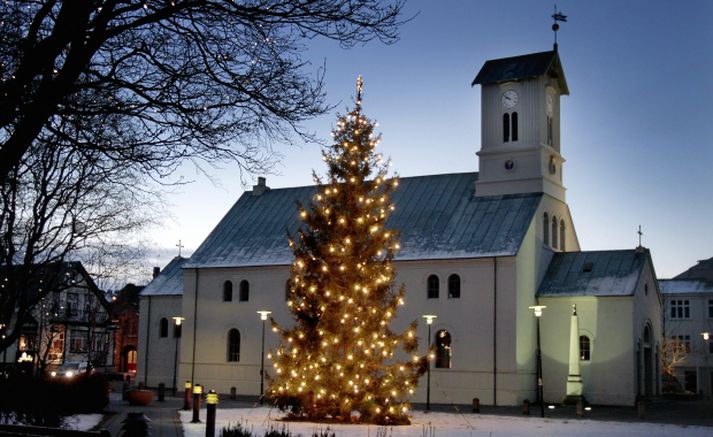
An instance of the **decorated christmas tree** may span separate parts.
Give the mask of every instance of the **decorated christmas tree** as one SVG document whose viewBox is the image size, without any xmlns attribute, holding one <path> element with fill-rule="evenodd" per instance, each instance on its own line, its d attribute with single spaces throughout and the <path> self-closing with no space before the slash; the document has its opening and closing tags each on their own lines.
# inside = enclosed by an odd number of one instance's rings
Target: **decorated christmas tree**
<svg viewBox="0 0 713 437">
<path fill-rule="evenodd" d="M 289 307 L 295 319 L 294 327 L 282 329 L 273 322 L 273 330 L 280 333 L 281 345 L 269 357 L 274 362 L 267 394 L 277 406 L 288 411 L 292 418 L 312 421 L 363 422 L 383 424 L 404 424 L 409 422 L 409 396 L 413 393 L 424 368 L 424 357 L 416 355 L 417 343 L 415 320 L 400 334 L 390 328 L 399 306 L 404 304 L 404 288 L 394 289 L 393 257 L 399 246 L 396 232 L 385 228 L 386 221 L 395 206 L 389 200 L 398 183 L 396 178 L 387 178 L 388 164 L 374 150 L 380 138 L 373 133 L 375 124 L 361 113 L 361 76 L 358 80 L 355 108 L 346 116 L 339 116 L 332 144 L 322 154 L 328 168 L 327 180 L 323 182 L 316 174 L 317 191 L 309 205 L 297 205 L 303 224 L 289 242 L 295 256 L 291 269 Z"/>
</svg>

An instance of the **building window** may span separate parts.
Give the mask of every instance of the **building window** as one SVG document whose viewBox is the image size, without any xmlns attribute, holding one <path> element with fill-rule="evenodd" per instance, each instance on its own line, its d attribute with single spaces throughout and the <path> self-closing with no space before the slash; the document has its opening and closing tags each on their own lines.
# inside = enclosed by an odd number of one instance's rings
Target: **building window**
<svg viewBox="0 0 713 437">
<path fill-rule="evenodd" d="M 590 361 L 591 352 L 590 345 L 590 341 L 589 337 L 585 335 L 581 335 L 579 338 L 580 352 L 580 361 Z"/>
<path fill-rule="evenodd" d="M 709 341 L 707 342 L 708 344 L 709 354 L 713 354 L 713 341 Z"/>
<path fill-rule="evenodd" d="M 239 299 L 241 302 L 245 302 L 249 300 L 249 284 L 247 280 L 242 280 L 240 283 L 240 288 L 239 293 L 240 291 Z"/>
<path fill-rule="evenodd" d="M 558 227 L 558 223 L 556 218 L 553 214 L 552 218 L 551 233 L 552 242 L 551 240 L 552 247 L 553 249 L 557 249 L 558 245 L 557 233 Z"/>
<path fill-rule="evenodd" d="M 547 116 L 547 144 L 552 147 L 553 141 L 553 133 L 552 122 L 552 118 L 551 116 Z"/>
<path fill-rule="evenodd" d="M 70 353 L 86 353 L 87 349 L 86 347 L 87 343 L 86 332 L 78 330 L 71 330 L 70 333 L 70 340 L 69 347 Z"/>
<path fill-rule="evenodd" d="M 163 338 L 168 336 L 168 320 L 165 318 L 161 318 L 159 324 L 159 337 Z"/>
<path fill-rule="evenodd" d="M 510 114 L 508 113 L 504 113 L 503 116 L 503 141 L 507 143 L 510 139 Z"/>
<path fill-rule="evenodd" d="M 544 245 L 549 246 L 550 241 L 549 236 L 549 226 L 550 228 L 549 218 L 548 214 L 545 212 L 543 216 L 543 239 Z"/>
<path fill-rule="evenodd" d="M 559 240 L 560 245 L 560 249 L 564 251 L 566 250 L 565 241 L 565 224 L 564 220 L 560 220 L 560 236 L 559 234 L 560 242 Z"/>
<path fill-rule="evenodd" d="M 448 298 L 460 298 L 460 289 L 461 283 L 459 275 L 455 274 L 449 275 L 448 284 Z"/>
<path fill-rule="evenodd" d="M 511 116 L 511 134 L 512 141 L 517 141 L 518 139 L 518 114 L 517 112 L 513 112 Z"/>
<path fill-rule="evenodd" d="M 127 364 L 132 365 L 136 365 L 137 361 L 137 351 L 135 350 L 131 350 L 127 352 Z"/>
<path fill-rule="evenodd" d="M 223 284 L 223 300 L 224 302 L 228 302 L 232 301 L 233 291 L 233 285 L 231 281 L 225 281 Z"/>
<path fill-rule="evenodd" d="M 439 278 L 435 275 L 430 275 L 427 280 L 427 299 L 437 299 L 439 296 Z"/>
<path fill-rule="evenodd" d="M 713 318 L 713 299 L 709 299 L 708 302 L 708 318 Z"/>
<path fill-rule="evenodd" d="M 287 302 L 290 298 L 291 290 L 291 283 L 289 279 L 288 279 L 285 284 L 285 299 Z"/>
<path fill-rule="evenodd" d="M 79 295 L 76 293 L 67 293 L 67 302 L 66 313 L 68 317 L 76 316 L 78 315 L 79 301 Z"/>
<path fill-rule="evenodd" d="M 670 319 L 686 319 L 690 318 L 690 304 L 689 300 L 685 299 L 674 299 L 670 301 Z"/>
<path fill-rule="evenodd" d="M 240 332 L 234 328 L 229 331 L 228 336 L 228 362 L 239 362 L 240 356 Z"/>
<path fill-rule="evenodd" d="M 684 352 L 689 353 L 691 352 L 691 342 L 690 335 L 673 335 L 672 339 L 676 345 L 676 347 L 683 349 Z"/>
<path fill-rule="evenodd" d="M 451 335 L 445 330 L 440 330 L 435 334 L 436 349 L 435 368 L 451 368 L 452 347 L 451 346 Z"/>
<path fill-rule="evenodd" d="M 176 338 L 180 338 L 182 334 L 182 323 L 180 324 L 176 324 L 174 321 L 173 337 Z"/>
</svg>

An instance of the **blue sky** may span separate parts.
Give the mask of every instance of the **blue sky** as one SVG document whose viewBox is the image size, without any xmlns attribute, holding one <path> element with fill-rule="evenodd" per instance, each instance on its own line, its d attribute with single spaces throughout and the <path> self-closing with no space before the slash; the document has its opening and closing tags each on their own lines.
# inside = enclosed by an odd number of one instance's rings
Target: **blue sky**
<svg viewBox="0 0 713 437">
<path fill-rule="evenodd" d="M 705 0 L 673 1 L 558 1 L 558 8 L 569 17 L 559 31 L 559 50 L 571 94 L 562 98 L 562 153 L 565 158 L 564 185 L 582 250 L 634 248 L 638 242 L 637 227 L 643 226 L 643 245 L 650 248 L 659 278 L 671 277 L 703 259 L 713 256 L 713 81 L 713 25 L 713 2 Z M 329 102 L 337 105 L 337 111 L 309 122 L 306 126 L 327 140 L 337 112 L 344 113 L 351 104 L 357 75 L 364 75 L 364 111 L 378 122 L 383 138 L 380 151 L 393 159 L 393 168 L 401 176 L 476 171 L 480 136 L 480 89 L 469 85 L 485 60 L 550 50 L 554 39 L 550 27 L 553 2 L 540 0 L 496 1 L 409 0 L 406 7 L 407 15 L 419 14 L 401 29 L 401 41 L 389 46 L 376 42 L 344 51 L 331 41 L 310 41 L 306 55 L 315 73 L 326 62 L 326 89 Z M 236 168 L 211 169 L 212 182 L 188 166 L 182 172 L 196 183 L 179 188 L 168 197 L 170 217 L 152 233 L 151 262 L 162 267 L 176 254 L 176 242 L 182 239 L 187 255 L 198 246 L 243 192 Z M 319 146 L 307 144 L 300 147 L 276 145 L 283 158 L 274 175 L 267 175 L 268 186 L 281 187 L 311 184 L 311 169 L 324 173 Z"/>
</svg>

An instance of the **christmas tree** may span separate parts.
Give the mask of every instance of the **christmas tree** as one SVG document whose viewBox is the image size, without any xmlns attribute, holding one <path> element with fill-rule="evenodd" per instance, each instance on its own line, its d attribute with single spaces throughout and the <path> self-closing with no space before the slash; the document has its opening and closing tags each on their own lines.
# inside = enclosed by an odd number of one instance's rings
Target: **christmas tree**
<svg viewBox="0 0 713 437">
<path fill-rule="evenodd" d="M 381 138 L 373 134 L 375 124 L 363 115 L 361 109 L 362 77 L 358 78 L 355 108 L 346 116 L 339 116 L 333 144 L 322 153 L 328 168 L 327 183 L 315 175 L 317 192 L 308 206 L 297 205 L 303 224 L 297 234 L 288 241 L 295 257 L 291 269 L 289 308 L 295 319 L 294 327 L 282 329 L 273 322 L 273 330 L 281 334 L 281 346 L 269 355 L 274 369 L 267 394 L 277 406 L 289 411 L 290 418 L 313 421 L 362 422 L 384 424 L 407 424 L 409 408 L 408 397 L 414 392 L 419 376 L 423 373 L 425 358 L 417 355 L 416 321 L 399 334 L 389 328 L 399 306 L 404 304 L 404 287 L 394 291 L 393 257 L 399 246 L 396 232 L 385 228 L 386 220 L 394 209 L 389 198 L 399 182 L 394 178 L 387 178 L 389 164 L 373 151 Z"/>
</svg>

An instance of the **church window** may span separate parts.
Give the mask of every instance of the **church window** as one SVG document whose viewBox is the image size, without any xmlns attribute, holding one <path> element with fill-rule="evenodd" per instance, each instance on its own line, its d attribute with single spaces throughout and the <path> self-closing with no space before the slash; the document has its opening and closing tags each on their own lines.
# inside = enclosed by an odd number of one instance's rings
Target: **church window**
<svg viewBox="0 0 713 437">
<path fill-rule="evenodd" d="M 174 323 L 173 336 L 175 338 L 180 338 L 182 334 L 182 323 L 180 324 Z"/>
<path fill-rule="evenodd" d="M 713 318 L 713 299 L 709 299 L 708 302 L 708 318 Z M 713 344 L 713 342 L 710 343 Z"/>
<path fill-rule="evenodd" d="M 451 368 L 452 347 L 451 346 L 451 336 L 449 332 L 445 330 L 439 330 L 435 336 L 436 349 L 435 366 L 437 368 Z"/>
<path fill-rule="evenodd" d="M 552 219 L 552 223 L 551 236 L 552 242 L 551 240 L 551 245 L 553 249 L 557 249 L 558 247 L 557 230 L 558 232 L 558 223 L 556 218 L 553 214 Z"/>
<path fill-rule="evenodd" d="M 690 304 L 689 300 L 685 299 L 674 299 L 670 301 L 670 319 L 686 319 L 690 318 Z"/>
<path fill-rule="evenodd" d="M 437 299 L 439 296 L 439 278 L 435 275 L 430 275 L 427 280 L 427 299 Z"/>
<path fill-rule="evenodd" d="M 164 338 L 168 336 L 168 322 L 167 318 L 161 318 L 159 324 L 159 337 Z"/>
<path fill-rule="evenodd" d="M 549 217 L 546 211 L 543 216 L 543 242 L 547 247 L 549 244 Z"/>
<path fill-rule="evenodd" d="M 590 361 L 591 353 L 590 345 L 590 341 L 589 337 L 585 335 L 581 335 L 579 338 L 580 350 L 580 361 Z"/>
<path fill-rule="evenodd" d="M 448 298 L 460 298 L 460 289 L 461 283 L 459 275 L 455 274 L 451 274 L 448 279 Z"/>
<path fill-rule="evenodd" d="M 503 116 L 503 141 L 507 143 L 510 139 L 510 114 L 508 113 L 504 113 Z"/>
<path fill-rule="evenodd" d="M 231 281 L 225 281 L 223 284 L 223 300 L 224 302 L 228 302 L 232 301 L 233 291 L 233 285 Z"/>
<path fill-rule="evenodd" d="M 552 121 L 552 117 L 548 116 L 547 117 L 547 144 L 551 146 L 553 145 L 553 134 Z"/>
<path fill-rule="evenodd" d="M 560 241 L 560 249 L 564 251 L 565 249 L 566 251 L 565 242 L 565 224 L 564 220 L 560 220 L 560 237 L 559 235 Z"/>
<path fill-rule="evenodd" d="M 240 333 L 237 329 L 233 328 L 228 333 L 228 356 L 227 358 L 228 362 L 239 362 L 240 358 L 240 350 L 241 342 Z"/>
<path fill-rule="evenodd" d="M 240 282 L 239 299 L 241 302 L 245 302 L 249 300 L 249 283 L 247 280 L 243 280 Z"/>
<path fill-rule="evenodd" d="M 513 112 L 511 116 L 511 137 L 512 141 L 517 141 L 518 139 L 518 114 L 517 112 Z"/>
</svg>

